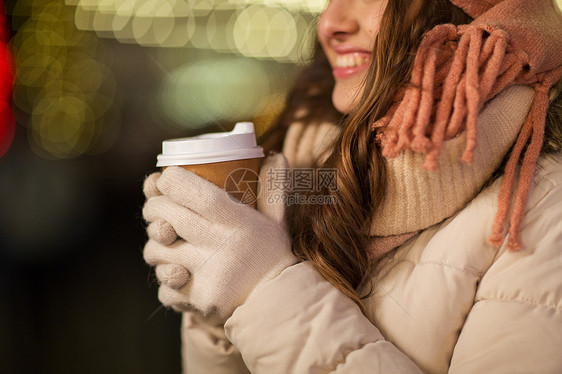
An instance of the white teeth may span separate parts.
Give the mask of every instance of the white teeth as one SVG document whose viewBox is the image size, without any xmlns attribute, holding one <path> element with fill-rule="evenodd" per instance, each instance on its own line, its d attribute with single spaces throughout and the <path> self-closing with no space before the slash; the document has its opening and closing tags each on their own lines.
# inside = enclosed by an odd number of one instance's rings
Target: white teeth
<svg viewBox="0 0 562 374">
<path fill-rule="evenodd" d="M 336 61 L 336 67 L 354 67 L 362 65 L 368 62 L 369 58 L 364 57 L 360 55 L 354 54 L 344 54 L 342 55 L 338 55 Z"/>
</svg>

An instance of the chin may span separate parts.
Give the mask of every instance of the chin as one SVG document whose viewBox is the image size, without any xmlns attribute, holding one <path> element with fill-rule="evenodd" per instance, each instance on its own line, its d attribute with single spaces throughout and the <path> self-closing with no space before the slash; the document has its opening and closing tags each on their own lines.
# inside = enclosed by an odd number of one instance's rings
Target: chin
<svg viewBox="0 0 562 374">
<path fill-rule="evenodd" d="M 332 101 L 334 106 L 340 113 L 345 114 L 349 114 L 354 108 L 357 100 L 354 100 L 354 97 L 351 97 L 345 93 L 338 92 L 335 88 L 332 95 Z"/>
<path fill-rule="evenodd" d="M 362 89 L 361 83 L 356 83 L 351 85 L 351 86 L 336 82 L 332 94 L 332 101 L 334 106 L 340 113 L 345 114 L 349 114 L 357 106 L 359 102 Z"/>
</svg>

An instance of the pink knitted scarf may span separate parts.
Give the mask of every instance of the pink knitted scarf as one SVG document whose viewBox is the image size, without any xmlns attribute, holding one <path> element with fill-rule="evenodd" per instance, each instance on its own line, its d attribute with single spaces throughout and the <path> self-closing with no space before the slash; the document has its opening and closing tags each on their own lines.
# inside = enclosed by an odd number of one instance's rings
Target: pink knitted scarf
<svg viewBox="0 0 562 374">
<path fill-rule="evenodd" d="M 437 170 L 437 163 L 443 142 L 453 138 L 466 130 L 466 143 L 462 161 L 471 165 L 476 145 L 477 119 L 483 105 L 507 87 L 517 84 L 532 85 L 537 93 L 526 121 L 519 133 L 506 166 L 490 243 L 501 246 L 504 239 L 504 226 L 514 197 L 514 204 L 510 218 L 508 248 L 515 251 L 522 248 L 519 233 L 536 163 L 543 143 L 545 119 L 549 103 L 549 90 L 562 76 L 562 15 L 553 0 L 450 0 L 475 19 L 471 24 L 458 26 L 448 24 L 438 25 L 424 35 L 415 58 L 410 84 L 385 117 L 373 124 L 373 129 L 378 130 L 377 141 L 381 144 L 384 157 L 396 157 L 403 149 L 426 154 L 425 170 Z M 518 164 L 522 160 L 515 192 L 514 186 Z"/>
</svg>

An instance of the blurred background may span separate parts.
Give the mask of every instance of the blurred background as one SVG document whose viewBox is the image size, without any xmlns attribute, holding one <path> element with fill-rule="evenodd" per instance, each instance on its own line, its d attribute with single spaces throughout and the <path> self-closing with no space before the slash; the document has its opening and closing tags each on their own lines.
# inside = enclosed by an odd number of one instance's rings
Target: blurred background
<svg viewBox="0 0 562 374">
<path fill-rule="evenodd" d="M 156 283 L 148 266 L 142 261 L 142 248 L 146 239 L 141 215 L 143 178 L 153 170 L 163 139 L 231 129 L 237 120 L 254 120 L 259 134 L 265 130 L 282 107 L 286 91 L 301 67 L 310 58 L 316 16 L 326 4 L 321 0 L 0 0 L 0 249 L 0 373 L 180 373 L 179 315 L 158 306 Z"/>
</svg>

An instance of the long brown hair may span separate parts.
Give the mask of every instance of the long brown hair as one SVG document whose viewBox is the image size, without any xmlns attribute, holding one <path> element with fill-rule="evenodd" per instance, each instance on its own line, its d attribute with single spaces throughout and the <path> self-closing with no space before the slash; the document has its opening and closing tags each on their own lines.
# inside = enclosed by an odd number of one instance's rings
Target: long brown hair
<svg viewBox="0 0 562 374">
<path fill-rule="evenodd" d="M 462 24 L 470 23 L 471 18 L 448 0 L 389 0 L 381 20 L 379 31 L 374 43 L 373 59 L 367 75 L 361 100 L 355 111 L 344 117 L 335 110 L 331 101 L 331 94 L 334 83 L 329 64 L 321 49 L 317 43 L 313 61 L 297 80 L 297 84 L 289 95 L 285 109 L 274 126 L 262 136 L 261 142 L 266 149 L 280 151 L 288 126 L 297 119 L 305 123 L 328 121 L 340 123 L 342 130 L 335 141 L 330 154 L 324 163 L 313 166 L 337 170 L 337 189 L 330 190 L 326 188 L 320 193 L 334 197 L 336 204 L 294 205 L 289 222 L 293 239 L 293 252 L 301 261 L 310 261 L 319 272 L 342 292 L 353 300 L 366 312 L 359 292 L 369 278 L 371 267 L 366 251 L 372 215 L 385 191 L 386 174 L 385 161 L 374 140 L 374 133 L 369 126 L 387 112 L 397 91 L 408 84 L 415 53 L 424 33 L 436 25 L 445 23 Z"/>
<path fill-rule="evenodd" d="M 311 61 L 300 73 L 296 78 L 294 84 L 285 101 L 285 105 L 274 124 L 258 139 L 258 143 L 263 147 L 266 154 L 270 151 L 280 152 L 287 131 L 290 125 L 298 120 L 304 123 L 338 122 L 344 117 L 336 110 L 332 102 L 332 91 L 335 83 L 330 65 L 317 39 L 314 45 L 313 57 Z M 316 32 L 315 28 L 308 31 Z"/>
</svg>

